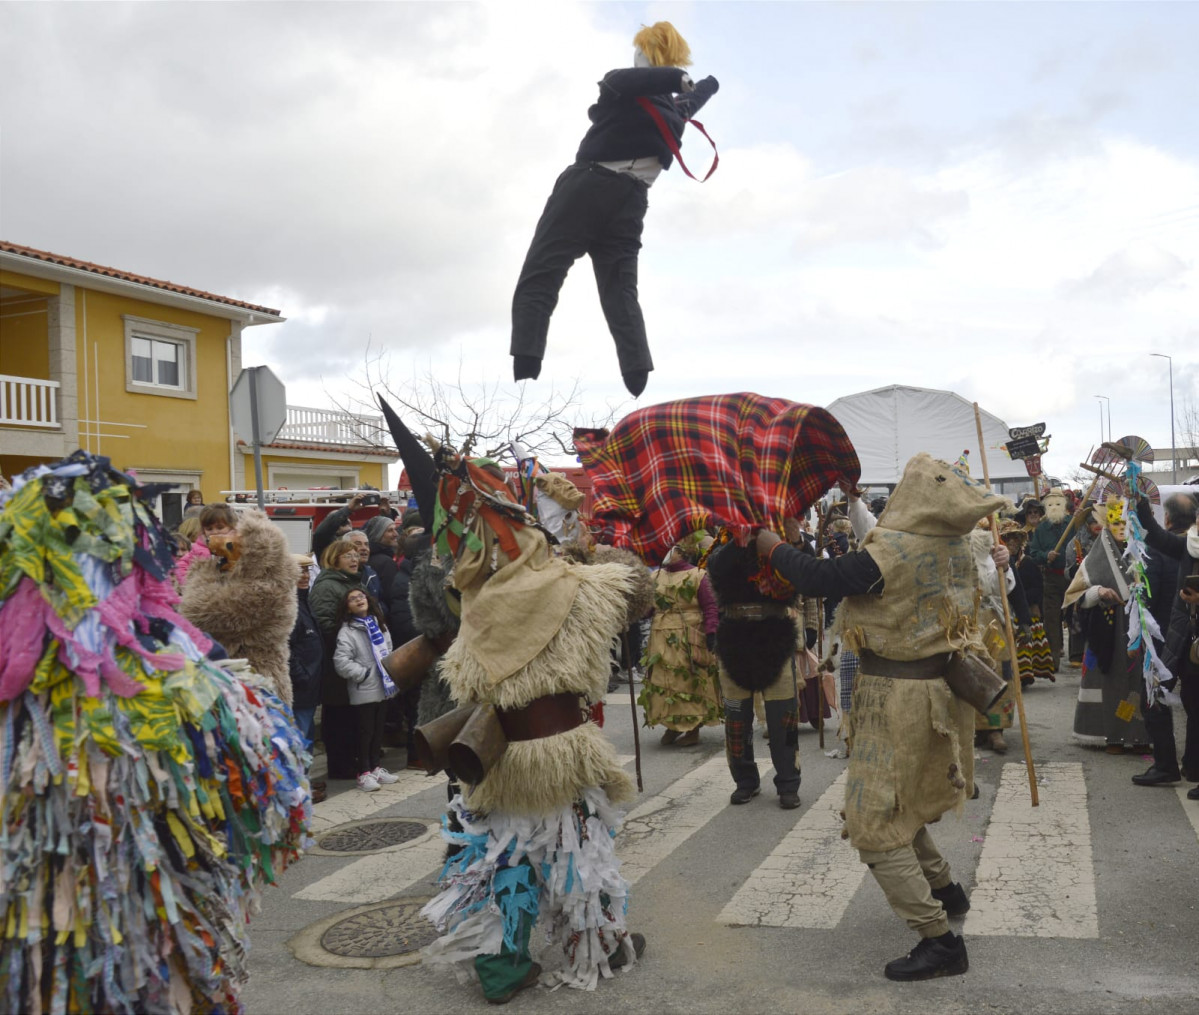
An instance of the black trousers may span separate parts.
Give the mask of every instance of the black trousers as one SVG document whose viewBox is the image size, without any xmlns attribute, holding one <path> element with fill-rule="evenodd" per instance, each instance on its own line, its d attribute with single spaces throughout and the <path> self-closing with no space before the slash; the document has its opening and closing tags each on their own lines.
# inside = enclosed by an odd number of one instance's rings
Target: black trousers
<svg viewBox="0 0 1199 1015">
<path fill-rule="evenodd" d="M 1145 724 L 1153 746 L 1154 766 L 1160 770 L 1177 774 L 1179 766 L 1171 707 L 1160 703 L 1144 710 Z M 1185 740 L 1181 766 L 1190 774 L 1199 775 L 1199 675 L 1193 676 L 1186 674 L 1179 681 L 1179 693 L 1186 715 Z"/>
<path fill-rule="evenodd" d="M 321 737 L 326 747 L 327 774 L 330 779 L 354 779 L 360 770 L 357 763 L 357 731 L 355 707 L 348 704 L 324 704 L 322 708 Z"/>
<path fill-rule="evenodd" d="M 358 740 L 358 760 L 359 774 L 372 771 L 380 765 L 381 761 L 383 732 L 385 717 L 385 702 L 379 701 L 352 706 L 357 720 Z"/>
<path fill-rule="evenodd" d="M 591 257 L 603 313 L 615 342 L 621 373 L 653 370 L 637 289 L 637 262 L 647 201 L 648 186 L 628 174 L 616 173 L 586 162 L 569 166 L 558 179 L 538 223 L 513 296 L 511 354 L 543 359 L 550 318 L 558 301 L 560 289 L 572 264 L 585 253 Z"/>
</svg>

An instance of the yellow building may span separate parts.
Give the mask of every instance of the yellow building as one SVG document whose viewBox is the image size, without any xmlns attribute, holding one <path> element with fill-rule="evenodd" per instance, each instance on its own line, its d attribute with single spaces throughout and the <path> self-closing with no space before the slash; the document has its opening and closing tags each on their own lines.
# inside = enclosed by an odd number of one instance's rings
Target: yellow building
<svg viewBox="0 0 1199 1015">
<path fill-rule="evenodd" d="M 254 484 L 250 449 L 236 439 L 230 425 L 229 392 L 242 367 L 242 329 L 284 321 L 277 310 L 176 284 L 0 241 L 0 475 L 12 476 L 37 463 L 57 460 L 79 447 L 110 457 L 117 468 L 135 471 L 144 482 L 174 483 L 179 492 L 164 495 L 158 506 L 168 524 L 177 519 L 186 490 L 201 489 L 207 501 L 220 500 L 220 492 Z M 275 444 L 264 450 L 264 486 L 386 486 L 386 465 L 399 456 L 374 438 L 375 422 L 329 410 L 312 410 L 288 406 L 288 422 Z"/>
</svg>

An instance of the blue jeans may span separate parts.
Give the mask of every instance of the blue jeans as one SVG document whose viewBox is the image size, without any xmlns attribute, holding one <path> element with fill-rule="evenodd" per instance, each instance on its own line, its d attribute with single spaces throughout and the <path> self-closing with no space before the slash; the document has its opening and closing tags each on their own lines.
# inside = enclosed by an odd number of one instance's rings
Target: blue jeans
<svg viewBox="0 0 1199 1015">
<path fill-rule="evenodd" d="M 293 712 L 298 730 L 304 736 L 310 748 L 315 738 L 315 716 L 316 706 L 309 708 L 294 708 Z"/>
</svg>

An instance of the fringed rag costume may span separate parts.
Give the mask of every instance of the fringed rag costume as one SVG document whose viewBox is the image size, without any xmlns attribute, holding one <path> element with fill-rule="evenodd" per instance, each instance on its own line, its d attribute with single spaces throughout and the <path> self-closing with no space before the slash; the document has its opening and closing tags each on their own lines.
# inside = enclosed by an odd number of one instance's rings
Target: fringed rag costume
<svg viewBox="0 0 1199 1015">
<path fill-rule="evenodd" d="M 0 1009 L 7 1011 L 240 1012 L 238 990 L 246 977 L 249 914 L 256 909 L 259 883 L 272 881 L 303 846 L 311 810 L 304 743 L 271 682 L 241 665 L 234 670 L 206 659 L 211 640 L 175 611 L 170 538 L 143 502 L 136 481 L 110 468 L 107 459 L 78 452 L 55 465 L 32 468 L 17 480 L 0 513 L 0 917 L 6 929 L 0 948 Z"/>
<path fill-rule="evenodd" d="M 445 838 L 462 848 L 442 873 L 443 891 L 423 911 L 443 934 L 423 954 L 431 964 L 472 961 L 487 997 L 498 997 L 522 983 L 533 965 L 527 949 L 532 927 L 541 917 L 548 937 L 562 942 L 567 962 L 543 981 L 592 990 L 619 951 L 626 966 L 634 959 L 625 926 L 628 886 L 620 875 L 612 841 L 622 815 L 617 806 L 633 797 L 633 785 L 599 727 L 583 718 L 585 702 L 600 700 L 608 684 L 610 643 L 626 624 L 627 600 L 637 581 L 631 569 L 619 562 L 582 566 L 552 555 L 547 539 L 483 461 L 462 460 L 442 449 L 436 529 L 440 547 L 454 556 L 453 584 L 461 593 L 461 623 L 457 638 L 442 659 L 440 675 L 458 704 L 494 708 L 508 743 L 501 756 L 479 781 L 450 802 L 461 833 L 448 823 Z"/>
</svg>

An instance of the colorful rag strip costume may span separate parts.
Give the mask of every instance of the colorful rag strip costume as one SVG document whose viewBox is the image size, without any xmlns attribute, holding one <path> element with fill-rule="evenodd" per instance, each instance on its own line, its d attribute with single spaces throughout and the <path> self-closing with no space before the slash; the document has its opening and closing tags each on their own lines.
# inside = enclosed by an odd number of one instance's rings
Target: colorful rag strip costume
<svg viewBox="0 0 1199 1015">
<path fill-rule="evenodd" d="M 740 536 L 761 525 L 782 532 L 782 518 L 800 515 L 842 477 L 855 482 L 860 472 L 856 452 L 838 421 L 824 409 L 748 392 L 673 401 L 639 410 L 623 418 L 612 431 L 575 429 L 574 440 L 580 461 L 595 486 L 594 519 L 602 526 L 598 541 L 630 548 L 651 565 L 660 563 L 671 546 L 690 531 L 727 527 Z"/>
<path fill-rule="evenodd" d="M 66 460 L 26 471 L 0 505 L 0 944 L 0 1011 L 240 1012 L 237 992 L 246 975 L 247 923 L 261 881 L 271 881 L 303 847 L 311 811 L 304 742 L 271 685 L 244 665 L 210 663 L 211 640 L 176 613 L 169 538 L 142 500 L 137 482 L 109 467 L 108 459 L 77 452 Z"/>
</svg>

